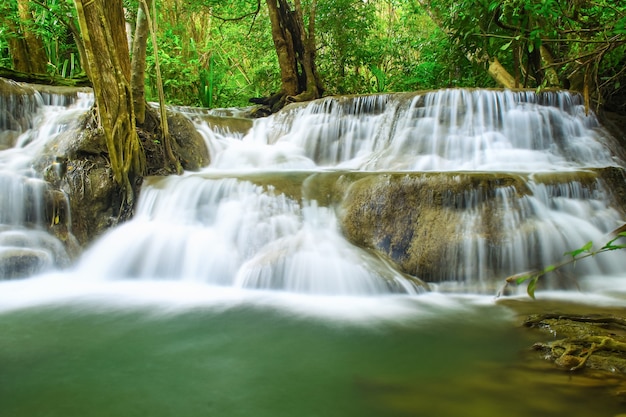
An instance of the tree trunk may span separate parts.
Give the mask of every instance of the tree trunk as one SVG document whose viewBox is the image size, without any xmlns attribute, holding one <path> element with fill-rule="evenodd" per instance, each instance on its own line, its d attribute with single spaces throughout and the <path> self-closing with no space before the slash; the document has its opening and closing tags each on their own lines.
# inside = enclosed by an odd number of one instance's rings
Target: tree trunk
<svg viewBox="0 0 626 417">
<path fill-rule="evenodd" d="M 128 204 L 132 204 L 134 199 L 131 178 L 142 173 L 144 162 L 135 125 L 135 120 L 130 83 L 130 59 L 127 42 L 122 0 L 74 0 L 76 6 L 90 74 L 96 99 L 99 121 L 104 133 L 114 178 L 123 190 Z"/>
<path fill-rule="evenodd" d="M 25 44 L 25 39 L 16 37 L 12 37 L 8 39 L 9 54 L 10 52 L 13 68 L 17 71 L 23 73 L 30 73 L 30 67 L 28 57 L 27 48 Z"/>
<path fill-rule="evenodd" d="M 517 85 L 516 80 L 501 64 L 498 59 L 494 57 L 492 58 L 487 57 L 486 59 L 488 62 L 488 72 L 491 77 L 495 80 L 497 84 L 503 88 L 514 89 Z"/>
<path fill-rule="evenodd" d="M 30 9 L 28 0 L 18 0 L 18 10 L 20 19 L 23 23 L 21 26 L 23 38 L 22 47 L 26 55 L 21 59 L 20 64 L 21 68 L 15 67 L 16 70 L 30 73 L 45 74 L 47 71 L 47 64 L 48 60 L 43 41 L 30 30 L 27 25 L 33 20 L 33 15 Z"/>
<path fill-rule="evenodd" d="M 165 98 L 160 68 L 158 53 L 158 47 L 156 35 L 156 9 L 153 2 L 151 8 L 146 0 L 140 0 L 141 4 L 144 8 L 144 12 L 146 15 L 149 31 L 151 36 L 155 62 L 155 68 L 157 80 L 157 86 L 159 94 L 160 123 L 162 131 L 162 141 L 166 156 L 169 162 L 174 168 L 177 174 L 181 174 L 183 170 L 181 165 L 173 153 L 167 118 Z"/>
<path fill-rule="evenodd" d="M 315 43 L 315 18 L 316 0 L 311 3 L 308 27 L 305 28 L 302 8 L 300 0 L 294 0 L 294 9 L 292 10 L 287 0 L 266 0 L 272 28 L 272 35 L 279 63 L 281 74 L 282 91 L 272 99 L 278 103 L 270 103 L 275 111 L 288 101 L 303 101 L 318 98 L 323 94 L 323 87 L 315 65 L 316 48 Z"/>
<path fill-rule="evenodd" d="M 267 0 L 272 30 L 272 35 L 278 59 L 281 75 L 281 85 L 284 94 L 291 96 L 297 94 L 298 90 L 297 62 L 292 31 L 288 22 L 291 12 L 286 4 L 285 0 L 271 0 Z"/>
<path fill-rule="evenodd" d="M 549 49 L 543 44 L 540 48 L 541 58 L 541 62 L 544 70 L 546 83 L 546 87 L 560 87 L 560 81 L 557 73 L 554 67 L 554 59 Z"/>
<path fill-rule="evenodd" d="M 131 67 L 131 83 L 135 113 L 137 124 L 142 125 L 145 121 L 146 110 L 145 87 L 146 51 L 149 33 L 149 27 L 147 17 L 141 2 L 138 7 L 136 26 L 133 44 Z M 149 9 L 151 8 L 152 0 L 146 0 Z"/>
</svg>

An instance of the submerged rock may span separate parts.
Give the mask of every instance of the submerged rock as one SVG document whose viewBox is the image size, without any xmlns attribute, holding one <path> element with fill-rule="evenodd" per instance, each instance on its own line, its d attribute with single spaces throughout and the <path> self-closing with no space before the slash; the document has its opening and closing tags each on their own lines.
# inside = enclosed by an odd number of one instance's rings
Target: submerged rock
<svg viewBox="0 0 626 417">
<path fill-rule="evenodd" d="M 606 388 L 622 403 L 626 402 L 626 316 L 610 314 L 536 314 L 528 317 L 524 322 L 525 327 L 537 329 L 542 333 L 550 336 L 550 340 L 537 342 L 532 346 L 532 350 L 538 353 L 537 360 L 543 360 L 552 363 L 555 369 L 570 373 L 575 373 L 578 385 L 594 388 Z M 529 357 L 528 362 L 528 367 L 544 373 L 551 371 L 532 364 L 537 362 Z"/>
<path fill-rule="evenodd" d="M 585 368 L 613 373 L 618 372 L 626 376 L 626 317 L 611 315 L 579 315 L 543 314 L 528 317 L 524 323 L 526 327 L 537 328 L 554 336 L 557 340 L 536 343 L 533 348 L 542 353 L 543 357 L 564 370 L 575 371 Z"/>
</svg>

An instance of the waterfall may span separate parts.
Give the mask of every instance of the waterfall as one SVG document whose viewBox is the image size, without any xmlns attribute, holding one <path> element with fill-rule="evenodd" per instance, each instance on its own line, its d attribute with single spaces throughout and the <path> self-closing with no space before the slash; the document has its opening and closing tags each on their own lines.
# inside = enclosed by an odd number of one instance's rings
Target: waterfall
<svg viewBox="0 0 626 417">
<path fill-rule="evenodd" d="M 66 130 L 76 122 L 78 116 L 86 111 L 93 101 L 89 94 L 75 91 L 71 94 L 56 94 L 52 91 L 40 92 L 28 86 L 0 79 L 1 86 L 9 89 L 9 94 L 0 94 L 0 138 L 12 140 L 0 144 L 8 148 L 0 151 L 0 278 L 22 277 L 47 271 L 60 267 L 67 267 L 72 262 L 65 246 L 59 239 L 48 232 L 48 226 L 56 220 L 55 210 L 70 212 L 67 197 L 58 190 L 52 190 L 33 167 L 34 159 L 39 155 L 55 136 Z"/>
<path fill-rule="evenodd" d="M 182 281 L 237 288 L 338 295 L 420 294 L 426 287 L 420 278 L 445 290 L 447 282 L 464 287 L 466 291 L 491 292 L 507 275 L 560 262 L 564 253 L 591 241 L 602 244 L 608 233 L 624 221 L 624 209 L 601 174 L 606 168 L 622 172 L 626 164 L 614 151 L 614 140 L 599 124 L 593 112 L 587 114 L 580 96 L 566 92 L 446 90 L 432 92 L 325 98 L 305 104 L 292 104 L 274 116 L 238 124 L 238 129 L 219 127 L 219 119 L 238 118 L 233 112 L 205 114 L 199 109 L 180 109 L 195 122 L 211 153 L 212 163 L 200 172 L 187 172 L 181 176 L 145 180 L 134 219 L 109 231 L 87 250 L 75 267 L 77 274 L 96 280 L 155 280 Z M 41 99 L 33 111 L 40 120 L 21 134 L 13 147 L 0 153 L 2 166 L 0 223 L 15 232 L 48 220 L 44 216 L 24 218 L 23 206 L 40 180 L 31 174 L 28 161 L 52 134 L 64 129 L 63 114 L 76 107 L 75 102 L 54 105 Z M 620 257 L 587 259 L 566 273 L 577 276 L 620 273 L 626 265 Z"/>
</svg>

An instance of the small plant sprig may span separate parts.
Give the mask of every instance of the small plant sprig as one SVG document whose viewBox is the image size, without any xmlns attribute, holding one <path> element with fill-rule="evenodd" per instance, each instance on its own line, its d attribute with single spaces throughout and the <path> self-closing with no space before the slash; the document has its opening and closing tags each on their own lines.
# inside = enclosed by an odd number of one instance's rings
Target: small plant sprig
<svg viewBox="0 0 626 417">
<path fill-rule="evenodd" d="M 519 285 L 527 281 L 527 293 L 531 298 L 535 299 L 535 290 L 539 279 L 549 273 L 565 266 L 586 258 L 591 257 L 604 252 L 608 252 L 626 248 L 626 244 L 621 244 L 615 243 L 621 238 L 626 237 L 626 223 L 609 234 L 612 238 L 603 246 L 597 250 L 593 250 L 593 243 L 591 240 L 578 249 L 564 253 L 568 258 L 561 262 L 556 264 L 550 265 L 540 270 L 533 270 L 520 273 L 507 277 L 504 284 L 495 297 L 500 296 L 508 285 L 512 284 Z"/>
</svg>

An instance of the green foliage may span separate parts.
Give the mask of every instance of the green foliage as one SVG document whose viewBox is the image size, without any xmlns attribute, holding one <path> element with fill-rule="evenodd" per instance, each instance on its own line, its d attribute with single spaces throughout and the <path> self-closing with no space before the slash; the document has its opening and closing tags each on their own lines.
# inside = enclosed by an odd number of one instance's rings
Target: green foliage
<svg viewBox="0 0 626 417">
<path fill-rule="evenodd" d="M 481 85 L 487 87 L 494 85 L 487 77 L 483 77 L 484 69 L 473 66 L 455 47 L 450 37 L 433 22 L 426 11 L 410 2 L 396 2 L 388 1 L 364 2 L 351 0 L 331 1 L 320 1 L 318 8 L 318 29 L 321 43 L 318 53 L 318 64 L 329 93 L 333 94 L 420 90 L 444 87 Z"/>
<path fill-rule="evenodd" d="M 213 107 L 246 106 L 250 97 L 264 95 L 279 87 L 278 67 L 269 30 L 269 19 L 263 9 L 255 20 L 255 2 L 238 1 L 227 3 L 206 0 L 189 2 L 182 4 L 165 2 L 159 5 L 159 58 L 165 83 L 164 87 L 166 97 L 171 104 Z M 147 96 L 150 101 L 155 99 L 155 79 L 152 71 L 154 64 L 149 52 L 147 62 Z M 232 21 L 223 19 L 237 19 Z"/>
<path fill-rule="evenodd" d="M 317 66 L 328 94 L 364 93 L 469 86 L 491 87 L 495 84 L 484 72 L 484 57 L 494 57 L 517 78 L 520 86 L 542 87 L 547 69 L 555 68 L 561 81 L 581 91 L 586 84 L 607 104 L 626 109 L 626 3 L 603 0 L 591 2 L 551 0 L 370 0 L 317 0 L 316 20 Z M 237 0 L 226 2 L 215 0 L 164 0 L 157 2 L 158 40 L 167 100 L 173 104 L 226 107 L 247 105 L 248 97 L 269 96 L 280 88 L 280 76 L 266 7 L 255 0 Z M 69 77 L 81 72 L 80 60 L 69 26 L 75 19 L 73 0 L 43 0 L 31 2 L 33 19 L 23 23 L 17 16 L 16 0 L 4 0 L 0 5 L 0 65 L 10 66 L 9 40 L 22 35 L 12 27 L 27 27 L 39 35 L 46 45 L 50 74 Z M 148 52 L 147 92 L 151 100 L 156 98 L 153 57 Z M 125 0 L 128 21 L 133 26 L 138 5 L 137 0 Z M 539 62 L 541 47 L 553 53 L 554 63 Z M 311 0 L 302 0 L 303 7 L 308 10 Z"/>
<path fill-rule="evenodd" d="M 19 19 L 16 0 L 5 0 L 0 7 L 0 66 L 12 67 L 9 44 L 8 40 L 21 37 L 24 30 L 35 34 L 43 41 L 48 59 L 48 73 L 52 75 L 69 78 L 80 74 L 82 70 L 75 43 L 68 25 L 77 18 L 72 0 L 45 0 L 29 2 L 32 15 L 32 19 L 28 20 Z"/>
<path fill-rule="evenodd" d="M 548 266 L 540 270 L 526 272 L 507 277 L 503 288 L 499 291 L 498 295 L 500 295 L 508 284 L 520 285 L 527 282 L 527 294 L 534 299 L 536 287 L 539 279 L 549 273 L 571 264 L 589 257 L 592 257 L 605 252 L 609 252 L 622 249 L 626 249 L 626 244 L 616 243 L 621 239 L 626 237 L 626 231 L 620 231 L 599 249 L 594 250 L 592 240 L 579 248 L 564 254 L 566 259 L 559 263 Z M 617 230 L 625 228 L 623 227 Z"/>
<path fill-rule="evenodd" d="M 554 77 L 548 78 L 547 71 L 554 71 L 561 86 L 570 87 L 581 92 L 588 91 L 597 101 L 616 106 L 618 110 L 626 111 L 626 70 L 625 47 L 626 41 L 626 2 L 602 0 L 592 2 L 548 0 L 435 0 L 428 2 L 430 11 L 439 19 L 441 24 L 454 38 L 459 48 L 476 57 L 486 56 L 498 59 L 516 78 L 520 86 L 539 87 L 554 81 Z"/>
</svg>

